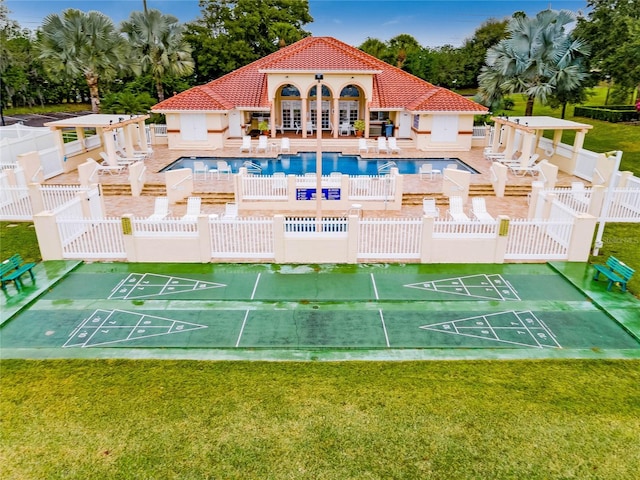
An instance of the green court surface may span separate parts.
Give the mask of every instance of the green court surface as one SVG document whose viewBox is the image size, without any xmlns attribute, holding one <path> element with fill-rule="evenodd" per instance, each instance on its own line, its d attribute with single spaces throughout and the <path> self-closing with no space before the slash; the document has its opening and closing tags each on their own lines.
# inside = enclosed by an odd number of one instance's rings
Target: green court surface
<svg viewBox="0 0 640 480">
<path fill-rule="evenodd" d="M 145 264 L 93 263 L 67 271 L 40 294 L 0 327 L 0 342 L 2 358 L 44 358 L 93 357 L 311 360 L 469 358 L 640 358 L 640 303 L 633 296 L 616 291 L 606 292 L 606 283 L 592 282 L 588 264 L 425 265 L 390 265 L 302 266 L 218 264 Z"/>
</svg>

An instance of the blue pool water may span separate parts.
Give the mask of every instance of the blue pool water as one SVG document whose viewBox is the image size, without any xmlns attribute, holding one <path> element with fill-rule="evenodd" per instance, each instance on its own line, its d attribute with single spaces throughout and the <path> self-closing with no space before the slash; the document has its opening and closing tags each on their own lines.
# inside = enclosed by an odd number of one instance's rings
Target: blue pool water
<svg viewBox="0 0 640 480">
<path fill-rule="evenodd" d="M 380 159 L 363 159 L 358 155 L 343 155 L 337 152 L 323 152 L 322 168 L 323 174 L 327 175 L 332 172 L 339 172 L 350 175 L 377 175 L 379 167 L 390 161 L 396 162 L 400 174 L 418 174 L 421 165 L 427 163 L 432 164 L 433 168 L 442 171 L 447 165 L 456 164 L 458 169 L 476 173 L 477 171 L 457 158 L 435 158 L 413 159 L 392 158 Z M 260 166 L 260 171 L 253 171 L 267 176 L 277 172 L 300 175 L 307 173 L 316 173 L 316 152 L 301 152 L 296 155 L 282 154 L 275 158 L 258 158 L 252 157 L 240 158 L 206 157 L 181 157 L 160 171 L 165 171 L 183 168 L 193 168 L 193 162 L 202 161 L 212 169 L 216 168 L 216 162 L 222 160 L 227 162 L 235 174 L 247 161 Z"/>
</svg>

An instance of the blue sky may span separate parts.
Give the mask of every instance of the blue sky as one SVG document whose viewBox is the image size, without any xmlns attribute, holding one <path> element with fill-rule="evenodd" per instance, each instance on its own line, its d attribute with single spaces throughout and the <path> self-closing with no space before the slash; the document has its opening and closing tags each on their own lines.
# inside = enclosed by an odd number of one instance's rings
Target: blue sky
<svg viewBox="0 0 640 480">
<path fill-rule="evenodd" d="M 550 7 L 555 10 L 565 9 L 586 12 L 586 0 L 566 0 L 560 1 L 538 0 L 517 1 L 509 0 L 474 1 L 458 0 L 310 0 L 310 12 L 315 21 L 305 27 L 315 36 L 332 36 L 356 47 L 369 37 L 385 41 L 401 33 L 407 33 L 415 37 L 421 45 L 433 47 L 448 44 L 459 46 L 488 18 L 502 19 L 511 15 L 514 11 L 522 10 L 531 15 Z M 142 10 L 142 0 L 101 0 L 97 1 L 77 0 L 4 0 L 10 12 L 10 17 L 29 29 L 36 29 L 48 13 L 59 13 L 68 8 L 75 8 L 86 11 L 92 9 L 101 11 L 118 23 L 128 17 L 131 11 Z M 148 7 L 175 15 L 183 22 L 190 22 L 200 15 L 199 0 L 147 0 Z"/>
</svg>

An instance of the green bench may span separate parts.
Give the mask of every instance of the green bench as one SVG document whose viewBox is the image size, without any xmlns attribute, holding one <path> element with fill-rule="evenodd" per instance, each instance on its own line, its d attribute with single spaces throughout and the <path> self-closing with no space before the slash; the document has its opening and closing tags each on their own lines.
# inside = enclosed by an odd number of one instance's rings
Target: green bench
<svg viewBox="0 0 640 480">
<path fill-rule="evenodd" d="M 11 282 L 13 282 L 17 291 L 20 292 L 22 289 L 22 283 L 21 276 L 26 273 L 30 275 L 32 282 L 35 283 L 35 277 L 32 271 L 33 267 L 37 264 L 31 262 L 26 264 L 19 254 L 16 254 L 11 257 L 0 264 L 0 283 L 2 290 L 6 292 L 6 285 Z"/>
<path fill-rule="evenodd" d="M 610 281 L 606 290 L 610 291 L 614 283 L 619 283 L 623 292 L 625 292 L 627 283 L 631 278 L 635 271 L 616 258 L 612 256 L 607 259 L 607 260 L 605 265 L 593 265 L 596 271 L 593 280 L 598 280 L 600 274 L 602 273 Z"/>
</svg>

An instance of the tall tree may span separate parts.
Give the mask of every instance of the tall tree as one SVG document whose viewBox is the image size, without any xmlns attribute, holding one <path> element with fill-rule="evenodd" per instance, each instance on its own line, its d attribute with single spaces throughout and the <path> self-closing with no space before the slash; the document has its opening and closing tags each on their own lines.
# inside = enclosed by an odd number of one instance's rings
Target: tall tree
<svg viewBox="0 0 640 480">
<path fill-rule="evenodd" d="M 588 0 L 587 4 L 590 9 L 588 16 L 579 18 L 575 31 L 576 36 L 590 43 L 593 49 L 593 54 L 590 60 L 592 69 L 600 73 L 601 79 L 608 77 L 617 85 L 628 92 L 633 88 L 637 89 L 640 97 L 640 2 L 627 0 Z"/>
<path fill-rule="evenodd" d="M 138 61 L 142 73 L 150 73 L 154 82 L 159 102 L 164 100 L 163 80 L 167 77 L 183 77 L 191 74 L 194 69 L 194 64 L 191 54 L 191 48 L 183 35 L 184 28 L 173 15 L 165 15 L 155 9 L 131 12 L 129 19 L 121 24 L 121 31 L 126 34 L 133 55 Z"/>
<path fill-rule="evenodd" d="M 408 34 L 401 34 L 391 38 L 388 42 L 388 52 L 390 52 L 393 57 L 393 64 L 399 68 L 403 68 L 408 56 L 419 51 L 421 47 L 418 41 L 412 36 Z"/>
<path fill-rule="evenodd" d="M 99 12 L 91 11 L 86 13 L 75 9 L 66 9 L 61 17 L 56 14 L 50 14 L 44 20 L 39 41 L 40 56 L 44 61 L 47 68 L 52 72 L 58 72 L 72 78 L 78 75 L 83 75 L 89 89 L 92 109 L 95 113 L 99 112 L 100 80 L 114 77 L 118 71 L 125 68 L 127 44 L 119 34 L 110 18 Z"/>
<path fill-rule="evenodd" d="M 486 105 L 493 106 L 499 103 L 505 93 L 521 93 L 527 96 L 525 115 L 532 115 L 535 99 L 544 103 L 557 91 L 568 92 L 579 90 L 588 76 L 584 59 L 591 52 L 584 41 L 572 38 L 565 30 L 565 26 L 575 20 L 573 12 L 544 10 L 532 18 L 520 13 L 510 20 L 507 30 L 509 36 L 488 50 L 486 62 L 479 77 L 479 96 Z"/>
<path fill-rule="evenodd" d="M 276 51 L 281 46 L 295 42 L 310 34 L 302 26 L 314 20 L 309 13 L 309 5 L 307 1 L 299 0 L 200 0 L 201 18 L 188 25 L 187 38 L 195 53 L 197 81 L 206 81 L 220 76 Z"/>
<path fill-rule="evenodd" d="M 482 23 L 480 27 L 476 29 L 472 37 L 465 40 L 462 46 L 457 53 L 458 63 L 460 70 L 457 75 L 458 83 L 458 87 L 477 87 L 477 80 L 485 61 L 487 50 L 506 37 L 507 20 L 502 20 L 490 19 Z"/>
<path fill-rule="evenodd" d="M 368 37 L 358 48 L 366 53 L 375 57 L 381 60 L 383 60 L 389 56 L 387 52 L 388 48 L 387 44 L 379 39 L 375 38 Z"/>
</svg>

